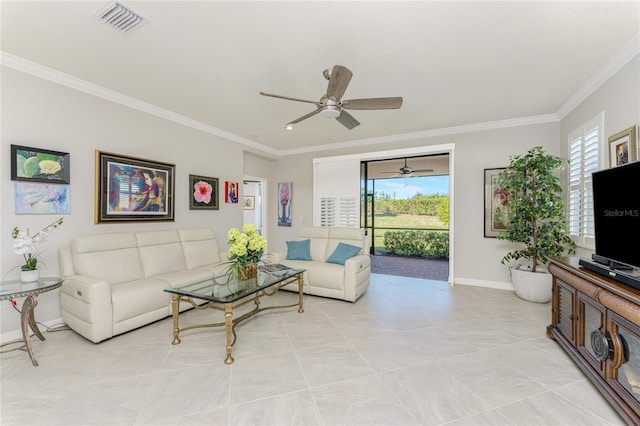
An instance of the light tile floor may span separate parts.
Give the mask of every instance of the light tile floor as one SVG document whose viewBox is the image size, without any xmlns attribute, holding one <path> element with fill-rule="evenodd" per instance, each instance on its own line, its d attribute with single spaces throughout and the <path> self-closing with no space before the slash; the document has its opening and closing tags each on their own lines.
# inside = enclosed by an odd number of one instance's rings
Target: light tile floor
<svg viewBox="0 0 640 426">
<path fill-rule="evenodd" d="M 621 425 L 623 421 L 554 341 L 547 338 L 544 330 L 550 321 L 550 304 L 532 304 L 518 299 L 512 292 L 459 285 L 451 287 L 443 282 L 373 274 L 371 287 L 356 304 L 305 295 L 305 313 L 299 315 L 296 308 L 264 312 L 239 325 L 233 365 L 224 365 L 224 329 L 201 329 L 181 333 L 181 345 L 172 346 L 172 324 L 169 318 L 95 345 L 71 331 L 46 333 L 47 342 L 32 340 L 40 367 L 33 367 L 25 351 L 14 351 L 1 355 L 1 425 L 442 425 Z M 181 314 L 181 324 L 202 322 L 221 313 L 190 310 Z M 297 294 L 284 291 L 263 303 L 295 302 Z"/>
</svg>

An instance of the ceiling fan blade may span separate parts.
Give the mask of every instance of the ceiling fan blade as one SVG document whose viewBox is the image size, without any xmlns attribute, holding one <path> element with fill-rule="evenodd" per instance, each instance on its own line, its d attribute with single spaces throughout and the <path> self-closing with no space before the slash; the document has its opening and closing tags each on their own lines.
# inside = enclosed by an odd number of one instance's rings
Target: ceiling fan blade
<svg viewBox="0 0 640 426">
<path fill-rule="evenodd" d="M 428 172 L 432 172 L 435 170 L 431 169 L 416 169 L 412 171 L 415 173 Z"/>
<path fill-rule="evenodd" d="M 264 92 L 259 92 L 261 95 L 271 97 L 282 99 L 295 101 L 309 103 L 316 104 L 314 105 L 320 106 L 318 102 L 314 101 L 300 99 L 291 97 L 273 94 L 268 93 Z"/>
<path fill-rule="evenodd" d="M 346 109 L 363 110 L 392 109 L 396 109 L 400 108 L 403 102 L 403 97 L 389 97 L 387 98 L 375 98 L 355 99 L 343 101 L 341 106 Z"/>
<path fill-rule="evenodd" d="M 345 111 L 341 111 L 340 115 L 335 119 L 343 125 L 350 130 L 361 124 L 354 118 L 354 117 Z"/>
<path fill-rule="evenodd" d="M 326 97 L 333 97 L 336 101 L 340 101 L 346 90 L 352 76 L 352 72 L 344 66 L 339 65 L 335 65 L 331 73 L 328 85 Z"/>
<path fill-rule="evenodd" d="M 286 124 L 289 125 L 293 125 L 298 123 L 317 114 L 322 110 L 320 109 L 319 109 L 312 111 L 312 112 L 301 117 Z"/>
</svg>

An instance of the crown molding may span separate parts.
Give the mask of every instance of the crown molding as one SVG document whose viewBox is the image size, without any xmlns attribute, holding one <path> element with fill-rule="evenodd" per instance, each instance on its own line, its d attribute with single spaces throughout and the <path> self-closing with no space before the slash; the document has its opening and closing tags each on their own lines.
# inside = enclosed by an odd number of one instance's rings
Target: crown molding
<svg viewBox="0 0 640 426">
<path fill-rule="evenodd" d="M 201 122 L 89 82 L 8 53 L 0 50 L 0 64 L 37 77 L 137 110 L 231 141 L 236 142 L 246 147 L 248 151 L 271 158 L 346 148 L 368 146 L 374 144 L 389 143 L 482 131 L 547 123 L 560 121 L 632 59 L 640 53 L 640 32 L 630 40 L 555 113 L 465 125 L 349 141 L 317 146 L 284 150 L 278 150 Z"/>
<path fill-rule="evenodd" d="M 556 113 L 561 120 L 581 103 L 587 99 L 592 94 L 603 84 L 619 71 L 625 65 L 633 58 L 640 53 L 640 33 L 638 33 L 632 38 L 583 85 L 576 93 L 565 102 Z"/>
<path fill-rule="evenodd" d="M 251 151 L 260 154 L 268 154 L 273 158 L 279 155 L 277 150 L 212 126 L 120 93 L 72 76 L 0 50 L 0 65 L 8 67 L 58 84 L 146 113 L 231 141 L 239 143 L 247 147 Z"/>
<path fill-rule="evenodd" d="M 379 137 L 342 142 L 312 147 L 287 150 L 283 150 L 279 152 L 281 156 L 293 155 L 338 149 L 343 148 L 367 146 L 378 144 L 397 142 L 420 139 L 426 139 L 436 137 L 490 130 L 548 123 L 558 122 L 559 120 L 556 114 L 545 114 L 541 115 L 472 124 L 422 131 Z"/>
</svg>

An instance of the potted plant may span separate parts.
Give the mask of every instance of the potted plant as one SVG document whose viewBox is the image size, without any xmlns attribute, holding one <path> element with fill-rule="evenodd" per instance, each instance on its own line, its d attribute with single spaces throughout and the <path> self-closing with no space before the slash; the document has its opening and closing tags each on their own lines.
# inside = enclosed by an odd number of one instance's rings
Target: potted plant
<svg viewBox="0 0 640 426">
<path fill-rule="evenodd" d="M 37 251 L 41 243 L 45 242 L 47 237 L 55 232 L 63 223 L 63 217 L 45 227 L 33 236 L 30 236 L 29 229 L 22 231 L 16 226 L 12 231 L 12 235 L 14 252 L 24 257 L 24 264 L 20 266 L 21 272 L 21 282 L 33 282 L 38 280 L 39 276 L 38 261 L 38 256 L 42 253 Z M 39 263 L 44 266 L 43 262 Z"/>
<path fill-rule="evenodd" d="M 568 224 L 565 214 L 559 177 L 554 173 L 569 161 L 565 159 L 550 155 L 540 146 L 534 146 L 523 156 L 511 156 L 509 166 L 498 176 L 498 183 L 508 194 L 507 208 L 508 212 L 508 219 L 505 230 L 498 235 L 498 239 L 523 245 L 523 247 L 506 254 L 502 260 L 503 264 L 523 260 L 527 261 L 525 265 L 521 263 L 510 269 L 514 287 L 517 295 L 526 300 L 539 303 L 545 303 L 551 300 L 552 278 L 545 268 L 549 257 L 575 253 L 575 245 L 568 232 Z"/>
<path fill-rule="evenodd" d="M 235 278 L 241 280 L 253 278 L 257 276 L 257 272 L 258 264 L 261 260 L 267 245 L 265 238 L 258 234 L 254 224 L 244 224 L 241 231 L 236 228 L 231 228 L 228 232 L 229 256 L 229 260 L 226 272 Z"/>
</svg>

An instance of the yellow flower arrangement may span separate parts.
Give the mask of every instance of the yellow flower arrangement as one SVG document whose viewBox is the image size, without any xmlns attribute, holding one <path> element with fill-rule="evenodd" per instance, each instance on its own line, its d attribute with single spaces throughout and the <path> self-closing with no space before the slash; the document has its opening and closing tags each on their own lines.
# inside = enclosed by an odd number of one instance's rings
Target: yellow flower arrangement
<svg viewBox="0 0 640 426">
<path fill-rule="evenodd" d="M 261 260 L 267 245 L 266 239 L 256 232 L 255 224 L 246 224 L 242 227 L 242 231 L 236 228 L 232 228 L 228 231 L 229 259 L 229 265 L 227 268 L 227 272 L 236 276 L 240 279 L 246 278 L 245 271 L 245 267 L 251 263 L 258 264 Z"/>
</svg>

